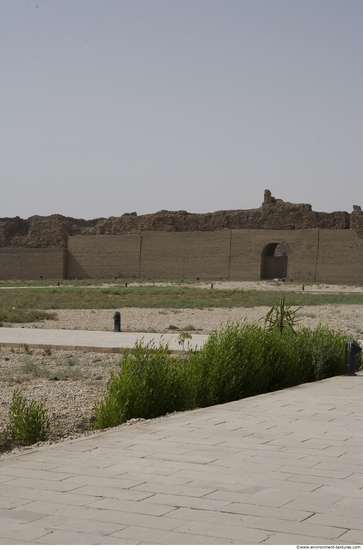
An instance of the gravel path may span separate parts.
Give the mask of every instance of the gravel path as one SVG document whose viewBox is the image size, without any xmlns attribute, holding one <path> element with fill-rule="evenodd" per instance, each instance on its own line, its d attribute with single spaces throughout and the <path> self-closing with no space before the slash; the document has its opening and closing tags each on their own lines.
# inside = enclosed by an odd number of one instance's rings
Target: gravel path
<svg viewBox="0 0 363 550">
<path fill-rule="evenodd" d="M 153 309 L 125 308 L 121 310 L 121 329 L 125 332 L 142 332 L 173 333 L 186 330 L 202 334 L 208 334 L 229 322 L 243 321 L 245 319 L 250 322 L 257 321 L 264 317 L 270 308 L 262 306 L 253 308 L 218 308 L 196 309 Z M 303 306 L 298 313 L 301 325 L 314 328 L 320 324 L 328 324 L 336 330 L 343 329 L 353 333 L 357 338 L 363 329 L 363 305 L 325 305 L 323 306 Z M 113 317 L 115 310 L 56 310 L 57 318 L 53 320 L 17 325 L 12 325 L 31 328 L 113 331 Z"/>
</svg>

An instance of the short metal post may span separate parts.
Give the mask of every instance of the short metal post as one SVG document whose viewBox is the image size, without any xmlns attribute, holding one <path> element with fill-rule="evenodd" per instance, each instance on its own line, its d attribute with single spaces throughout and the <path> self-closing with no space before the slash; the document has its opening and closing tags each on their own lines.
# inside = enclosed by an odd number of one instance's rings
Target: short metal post
<svg viewBox="0 0 363 550">
<path fill-rule="evenodd" d="M 113 316 L 114 322 L 114 332 L 121 332 L 121 316 L 120 312 L 115 312 Z"/>
<path fill-rule="evenodd" d="M 350 376 L 356 376 L 355 367 L 355 355 L 363 350 L 356 341 L 352 339 L 347 339 L 345 345 L 345 375 Z"/>
</svg>

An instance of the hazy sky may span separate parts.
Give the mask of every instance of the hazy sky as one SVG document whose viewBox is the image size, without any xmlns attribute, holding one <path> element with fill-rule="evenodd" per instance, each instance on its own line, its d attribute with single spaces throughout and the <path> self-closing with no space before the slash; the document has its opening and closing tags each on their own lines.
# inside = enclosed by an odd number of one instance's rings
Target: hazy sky
<svg viewBox="0 0 363 550">
<path fill-rule="evenodd" d="M 199 212 L 260 207 L 266 187 L 276 197 L 292 202 L 308 202 L 316 211 L 351 210 L 354 203 L 363 206 L 363 119 L 362 106 L 363 0 L 0 0 L 1 187 L 0 217 L 60 214 L 87 219 L 121 215 L 126 212 L 151 213 L 163 209 Z"/>
</svg>

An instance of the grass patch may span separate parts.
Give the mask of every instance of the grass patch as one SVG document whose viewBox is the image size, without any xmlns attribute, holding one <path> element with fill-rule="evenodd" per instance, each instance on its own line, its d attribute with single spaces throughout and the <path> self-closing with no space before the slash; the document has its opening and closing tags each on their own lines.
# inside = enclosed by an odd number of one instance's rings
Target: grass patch
<svg viewBox="0 0 363 550">
<path fill-rule="evenodd" d="M 123 277 L 116 277 L 108 279 L 97 278 L 89 279 L 57 279 L 17 281 L 0 281 L 0 288 L 3 287 L 45 287 L 58 286 L 58 281 L 62 287 L 70 286 L 74 287 L 85 286 L 100 286 L 106 284 L 118 284 L 116 285 L 135 282 L 144 284 L 145 283 L 170 283 L 174 284 L 195 283 L 195 279 L 178 279 L 174 280 L 166 279 L 140 278 L 136 279 Z"/>
<path fill-rule="evenodd" d="M 216 290 L 211 293 L 209 289 L 203 288 L 183 286 L 175 286 L 161 287 L 153 285 L 139 287 L 125 287 L 120 286 L 101 289 L 85 288 L 4 289 L 0 291 L 2 306 L 0 321 L 13 322 L 31 322 L 43 319 L 55 318 L 53 313 L 39 310 L 64 309 L 115 309 L 125 307 L 150 308 L 166 308 L 170 309 L 222 307 L 226 308 L 239 307 L 274 306 L 276 302 L 276 293 L 270 291 L 248 290 Z M 317 294 L 294 293 L 285 292 L 286 302 L 293 300 L 295 306 L 336 304 L 363 304 L 363 293 Z"/>
<path fill-rule="evenodd" d="M 29 359 L 26 359 L 22 368 L 23 373 L 32 375 L 34 377 L 48 377 L 50 373 L 49 372 L 49 371 L 38 365 L 33 361 Z"/>
<path fill-rule="evenodd" d="M 76 358 L 72 357 L 67 357 L 65 360 L 66 364 L 70 367 L 72 367 L 77 364 L 78 360 Z"/>
<path fill-rule="evenodd" d="M 5 382 L 7 382 L 12 376 L 12 374 L 10 370 L 8 369 L 2 369 L 4 370 L 0 370 L 0 381 Z"/>
<path fill-rule="evenodd" d="M 54 379 L 59 380 L 65 380 L 69 379 L 74 380 L 79 380 L 83 379 L 83 375 L 79 367 L 77 367 L 73 368 L 72 366 L 68 366 L 65 370 L 58 370 L 50 376 Z"/>
<path fill-rule="evenodd" d="M 190 352 L 188 356 L 170 356 L 167 345 L 161 345 L 156 351 L 139 342 L 132 353 L 126 352 L 121 358 L 119 371 L 112 373 L 106 397 L 95 404 L 95 428 L 104 428 L 120 424 L 132 418 L 152 418 L 176 411 L 180 411 L 227 402 L 337 375 L 344 373 L 345 365 L 344 354 L 347 335 L 321 326 L 314 330 L 302 328 L 295 333 L 289 330 L 265 331 L 260 325 L 245 323 L 241 324 L 231 324 L 219 331 L 212 334 L 202 349 Z M 357 370 L 362 367 L 362 359 L 360 354 L 355 357 Z"/>
<path fill-rule="evenodd" d="M 38 309 L 31 309 L 33 305 L 23 308 L 18 308 L 10 304 L 17 302 L 14 300 L 8 300 L 6 296 L 6 299 L 1 301 L 3 305 L 0 311 L 0 323 L 26 323 L 37 322 L 43 320 L 52 320 L 56 318 L 56 313 L 42 311 Z M 37 307 L 35 304 L 35 308 Z"/>
<path fill-rule="evenodd" d="M 50 370 L 42 365 L 38 365 L 33 361 L 29 359 L 26 359 L 22 368 L 23 374 L 32 376 L 36 378 L 45 378 L 57 380 L 65 380 L 70 379 L 75 380 L 79 380 L 83 379 L 83 375 L 79 367 L 75 367 L 77 361 L 73 358 L 66 358 L 65 363 L 66 363 L 65 368 L 54 371 Z"/>
</svg>

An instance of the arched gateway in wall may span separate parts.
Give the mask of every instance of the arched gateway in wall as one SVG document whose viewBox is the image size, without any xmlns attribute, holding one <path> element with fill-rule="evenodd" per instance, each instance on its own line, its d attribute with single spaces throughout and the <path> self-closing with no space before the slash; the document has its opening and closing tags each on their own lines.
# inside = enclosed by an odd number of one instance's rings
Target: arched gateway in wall
<svg viewBox="0 0 363 550">
<path fill-rule="evenodd" d="M 274 278 L 281 279 L 287 277 L 287 264 L 288 258 L 286 246 L 282 243 L 274 242 L 266 245 L 263 250 L 261 256 L 261 280 L 276 279 Z"/>
</svg>

